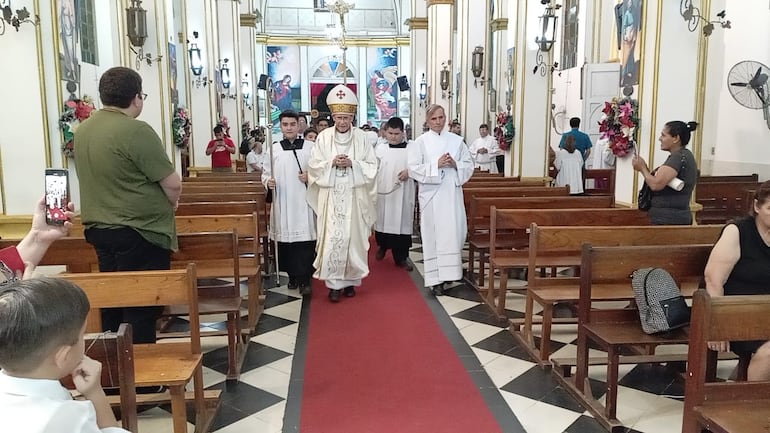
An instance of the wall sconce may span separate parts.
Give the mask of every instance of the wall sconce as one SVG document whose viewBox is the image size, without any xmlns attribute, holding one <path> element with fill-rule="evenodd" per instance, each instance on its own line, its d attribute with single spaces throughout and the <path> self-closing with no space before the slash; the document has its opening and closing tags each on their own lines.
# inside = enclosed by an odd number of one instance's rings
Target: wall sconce
<svg viewBox="0 0 770 433">
<path fill-rule="evenodd" d="M 447 60 L 446 62 L 442 62 L 442 68 L 443 68 L 440 72 L 440 86 L 442 90 L 442 99 L 452 98 L 452 92 L 448 90 L 450 85 L 450 72 L 448 69 L 449 66 L 451 66 L 451 60 Z"/>
<path fill-rule="evenodd" d="M 241 83 L 241 89 L 244 106 L 250 110 L 252 109 L 251 101 L 251 87 L 250 82 L 248 77 L 248 73 L 245 73 Z"/>
<path fill-rule="evenodd" d="M 0 9 L 1 14 L 0 17 L 0 35 L 4 35 L 7 26 L 11 26 L 15 28 L 18 33 L 21 23 L 30 23 L 35 26 L 39 25 L 39 16 L 36 14 L 34 20 L 30 19 L 31 15 L 26 6 L 21 9 L 17 9 L 14 14 L 9 2 Z"/>
<path fill-rule="evenodd" d="M 143 52 L 143 46 L 147 37 L 147 28 L 146 17 L 147 11 L 141 7 L 142 0 L 131 0 L 131 6 L 126 9 L 126 24 L 129 40 L 131 45 L 130 49 L 137 55 L 136 62 L 136 70 L 140 69 L 142 61 L 146 61 L 149 67 L 154 62 L 158 62 L 162 58 L 161 54 L 153 59 L 152 54 Z M 137 52 L 133 47 L 140 48 Z"/>
<path fill-rule="evenodd" d="M 204 67 L 200 48 L 198 47 L 196 42 L 191 42 L 188 51 L 191 73 L 196 77 L 191 83 L 197 88 L 204 87 L 210 83 L 210 81 L 207 76 L 203 76 L 202 74 Z M 197 41 L 199 34 L 197 31 L 193 31 L 193 36 Z"/>
<path fill-rule="evenodd" d="M 235 99 L 237 95 L 232 95 L 230 92 L 231 83 L 230 70 L 228 64 L 230 59 L 226 58 L 219 61 L 219 68 L 220 78 L 222 86 L 227 92 L 223 92 L 220 96 L 224 99 L 225 98 Z"/>
<path fill-rule="evenodd" d="M 689 31 L 693 32 L 697 29 L 698 25 L 701 21 L 705 23 L 703 26 L 703 35 L 706 37 L 710 36 L 715 28 L 715 24 L 719 24 L 723 29 L 727 29 L 731 28 L 731 22 L 725 19 L 727 11 L 723 10 L 717 14 L 718 20 L 711 21 L 701 16 L 699 8 L 694 6 L 692 0 L 681 0 L 680 5 L 680 13 L 685 21 L 687 22 Z"/>
<path fill-rule="evenodd" d="M 484 48 L 480 46 L 477 46 L 472 53 L 471 67 L 471 71 L 474 77 L 474 87 L 477 87 L 479 83 L 483 86 L 485 82 L 490 81 L 482 77 L 484 66 Z"/>
<path fill-rule="evenodd" d="M 427 84 L 425 74 L 423 72 L 419 86 L 419 92 L 420 106 L 424 108 L 427 95 Z"/>
<path fill-rule="evenodd" d="M 541 24 L 541 36 L 536 36 L 535 41 L 538 45 L 540 51 L 547 52 L 551 50 L 555 41 L 555 37 L 557 17 L 556 11 L 561 8 L 561 5 L 552 5 L 550 0 L 541 0 L 541 4 L 545 4 L 545 10 L 543 15 L 539 17 Z"/>
</svg>

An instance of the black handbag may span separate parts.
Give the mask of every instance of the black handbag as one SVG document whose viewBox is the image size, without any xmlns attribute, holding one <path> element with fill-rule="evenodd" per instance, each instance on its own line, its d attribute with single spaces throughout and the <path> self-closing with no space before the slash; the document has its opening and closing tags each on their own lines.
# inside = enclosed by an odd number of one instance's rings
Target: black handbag
<svg viewBox="0 0 770 433">
<path fill-rule="evenodd" d="M 638 199 L 637 201 L 638 205 L 638 209 L 645 211 L 649 210 L 651 206 L 652 198 L 652 191 L 646 182 L 644 182 L 638 194 Z"/>
</svg>

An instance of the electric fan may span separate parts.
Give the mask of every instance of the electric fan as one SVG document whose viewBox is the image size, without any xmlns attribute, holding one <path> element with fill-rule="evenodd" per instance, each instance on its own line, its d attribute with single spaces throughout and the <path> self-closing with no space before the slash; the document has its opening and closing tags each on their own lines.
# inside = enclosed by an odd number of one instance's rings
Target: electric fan
<svg viewBox="0 0 770 433">
<path fill-rule="evenodd" d="M 756 61 L 746 60 L 738 63 L 732 67 L 728 74 L 728 88 L 730 93 L 737 102 L 745 107 L 752 109 L 759 109 L 763 110 L 764 119 L 770 129 L 770 83 L 767 82 L 770 75 L 770 68 L 762 63 Z"/>
</svg>

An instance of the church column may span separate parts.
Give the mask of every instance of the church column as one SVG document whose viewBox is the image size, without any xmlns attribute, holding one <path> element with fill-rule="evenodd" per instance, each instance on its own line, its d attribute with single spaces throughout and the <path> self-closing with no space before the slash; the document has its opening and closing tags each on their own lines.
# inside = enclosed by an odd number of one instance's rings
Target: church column
<svg viewBox="0 0 770 433">
<path fill-rule="evenodd" d="M 427 78 L 429 99 L 430 103 L 440 104 L 444 108 L 448 119 L 454 112 L 451 105 L 456 102 L 453 96 L 455 91 L 452 61 L 454 49 L 453 44 L 454 35 L 452 25 L 455 0 L 427 0 L 428 29 L 427 34 L 428 38 L 427 49 Z M 448 71 L 448 86 L 445 92 L 441 87 L 441 72 L 445 66 Z"/>
<path fill-rule="evenodd" d="M 539 0 L 527 0 L 512 3 L 509 9 L 509 17 L 516 17 L 514 72 L 513 117 L 516 132 L 512 145 L 512 162 L 511 175 L 534 178 L 541 178 L 547 174 L 546 170 L 547 150 L 551 115 L 550 110 L 550 67 L 546 65 L 545 75 L 541 75 L 539 69 L 533 74 L 533 70 L 537 64 L 538 47 L 534 40 L 540 31 L 540 22 L 538 17 L 543 14 L 543 6 Z M 545 63 L 552 64 L 553 50 L 542 54 Z"/>
<path fill-rule="evenodd" d="M 217 37 L 214 25 L 216 18 L 215 4 L 214 0 L 185 0 L 186 6 L 187 38 L 201 50 L 201 58 L 204 69 L 199 77 L 191 77 L 192 82 L 191 91 L 188 96 L 190 115 L 192 123 L 192 135 L 190 143 L 190 166 L 202 168 L 210 167 L 210 157 L 205 154 L 205 148 L 212 136 L 212 129 L 218 120 L 216 112 L 217 95 L 215 82 L 217 62 L 219 54 L 215 42 Z M 198 32 L 198 39 L 194 38 L 193 32 Z"/>
<path fill-rule="evenodd" d="M 231 139 L 238 145 L 242 139 L 241 134 L 242 119 L 239 100 L 241 96 L 241 75 L 240 32 L 239 33 L 240 16 L 238 2 L 228 1 L 217 1 L 216 5 L 218 20 L 217 42 L 220 54 L 219 58 L 223 61 L 221 68 L 229 68 L 230 87 L 223 90 L 219 96 L 222 100 L 221 115 L 227 117 L 229 123 Z M 230 59 L 225 64 L 224 59 Z"/>
<path fill-rule="evenodd" d="M 425 109 L 430 98 L 426 87 L 426 95 L 425 100 L 420 100 L 420 90 L 423 77 L 428 84 L 428 21 L 427 17 L 418 17 L 417 15 L 427 13 L 423 5 L 421 12 L 417 7 L 416 3 L 423 4 L 425 2 L 413 0 L 413 17 L 406 20 L 409 29 L 410 39 L 411 61 L 410 75 L 412 108 L 411 106 L 411 122 L 413 134 L 412 138 L 418 137 L 421 133 L 423 125 L 425 121 Z"/>
<path fill-rule="evenodd" d="M 494 12 L 491 24 L 492 39 L 490 53 L 490 57 L 484 60 L 490 69 L 491 81 L 487 90 L 488 98 L 487 110 L 489 114 L 488 121 L 491 134 L 496 126 L 496 114 L 500 111 L 510 112 L 511 106 L 512 84 L 510 80 L 513 74 L 512 61 L 508 56 L 508 0 L 493 0 Z"/>
<path fill-rule="evenodd" d="M 488 119 L 488 101 L 487 94 L 490 82 L 488 81 L 494 74 L 490 69 L 488 59 L 493 55 L 490 42 L 490 1 L 466 0 L 457 0 L 457 42 L 458 46 L 456 51 L 458 56 L 460 77 L 460 87 L 455 93 L 455 97 L 459 103 L 457 117 L 462 122 L 464 138 L 469 142 L 478 137 L 478 128 L 481 123 L 485 123 Z M 472 72 L 472 63 L 473 53 L 479 46 L 484 54 L 484 59 L 480 78 L 475 78 Z"/>
<path fill-rule="evenodd" d="M 256 88 L 259 77 L 256 72 L 255 64 L 257 60 L 256 56 L 256 28 L 261 22 L 261 17 L 254 14 L 256 2 L 253 0 L 246 0 L 241 3 L 240 8 L 240 76 L 237 82 L 239 91 L 238 105 L 241 109 L 243 122 L 249 121 L 252 129 L 257 125 L 257 111 L 255 105 L 255 100 Z M 246 89 L 249 93 L 248 100 L 243 92 L 243 82 L 247 83 Z"/>
</svg>

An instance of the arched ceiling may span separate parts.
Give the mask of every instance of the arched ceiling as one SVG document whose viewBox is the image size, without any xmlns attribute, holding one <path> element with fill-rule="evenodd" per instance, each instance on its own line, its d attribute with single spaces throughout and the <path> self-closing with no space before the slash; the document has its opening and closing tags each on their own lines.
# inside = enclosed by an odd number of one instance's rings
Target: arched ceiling
<svg viewBox="0 0 770 433">
<path fill-rule="evenodd" d="M 314 8 L 325 4 L 325 0 L 261 0 L 260 10 L 263 16 L 264 24 L 264 29 L 267 34 L 284 35 L 326 36 L 328 26 L 333 25 L 339 26 L 339 17 L 323 8 Z M 401 2 L 406 0 L 354 0 L 355 7 L 345 16 L 346 34 L 351 37 L 384 36 L 395 36 L 400 34 L 402 30 L 403 19 L 401 15 Z"/>
</svg>

